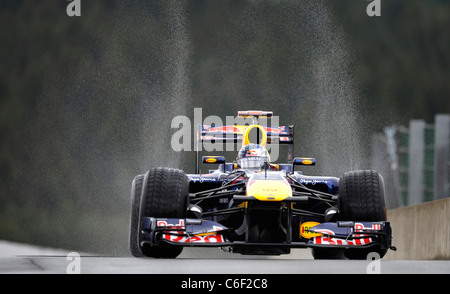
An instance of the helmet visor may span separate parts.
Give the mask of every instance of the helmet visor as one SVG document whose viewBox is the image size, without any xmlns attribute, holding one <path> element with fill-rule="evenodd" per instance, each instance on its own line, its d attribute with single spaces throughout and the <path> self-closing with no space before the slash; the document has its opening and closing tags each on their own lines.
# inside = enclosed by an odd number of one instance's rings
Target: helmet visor
<svg viewBox="0 0 450 294">
<path fill-rule="evenodd" d="M 239 164 L 241 168 L 248 169 L 258 169 L 262 168 L 264 164 L 267 160 L 267 157 L 255 156 L 251 156 L 253 157 L 249 157 L 243 158 L 238 160 L 238 164 Z"/>
</svg>

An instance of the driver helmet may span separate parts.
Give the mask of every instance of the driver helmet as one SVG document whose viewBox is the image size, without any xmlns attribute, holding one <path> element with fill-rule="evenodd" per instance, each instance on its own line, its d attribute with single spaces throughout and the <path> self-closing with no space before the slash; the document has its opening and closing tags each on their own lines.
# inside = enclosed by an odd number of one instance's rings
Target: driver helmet
<svg viewBox="0 0 450 294">
<path fill-rule="evenodd" d="M 238 154 L 237 162 L 241 168 L 246 169 L 261 169 L 266 162 L 270 164 L 270 157 L 268 152 L 263 146 L 256 144 L 250 144 L 243 146 L 240 150 Z"/>
</svg>

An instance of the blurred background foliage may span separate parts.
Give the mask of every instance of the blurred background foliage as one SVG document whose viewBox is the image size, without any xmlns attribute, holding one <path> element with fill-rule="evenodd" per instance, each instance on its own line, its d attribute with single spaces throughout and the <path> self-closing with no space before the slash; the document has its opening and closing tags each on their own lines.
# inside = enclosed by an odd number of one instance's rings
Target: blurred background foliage
<svg viewBox="0 0 450 294">
<path fill-rule="evenodd" d="M 343 171 L 368 167 L 371 134 L 390 124 L 406 124 L 410 119 L 419 118 L 432 122 L 436 113 L 450 113 L 450 0 L 382 0 L 381 17 L 367 17 L 367 0 L 322 1 L 312 0 L 242 1 L 222 0 L 82 1 L 81 17 L 67 17 L 67 0 L 0 0 L 0 238 L 43 245 L 112 254 L 126 254 L 129 210 L 129 189 L 133 177 L 153 166 L 173 166 L 193 172 L 193 152 L 176 153 L 170 149 L 171 119 L 179 114 L 193 118 L 193 109 L 201 106 L 204 119 L 207 115 L 235 116 L 238 110 L 254 109 L 273 110 L 282 125 L 296 124 L 296 154 L 317 157 L 319 164 L 311 173 L 340 176 Z"/>
</svg>

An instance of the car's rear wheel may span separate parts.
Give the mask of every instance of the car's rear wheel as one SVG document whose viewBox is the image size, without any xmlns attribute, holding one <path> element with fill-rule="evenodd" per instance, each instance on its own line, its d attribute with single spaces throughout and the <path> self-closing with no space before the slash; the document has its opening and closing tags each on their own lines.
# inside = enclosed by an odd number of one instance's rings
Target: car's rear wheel
<svg viewBox="0 0 450 294">
<path fill-rule="evenodd" d="M 142 179 L 142 189 L 140 197 L 136 191 L 138 187 L 139 181 L 135 179 L 135 198 L 133 203 L 137 204 L 139 198 L 139 212 L 137 220 L 137 226 L 132 223 L 130 236 L 134 232 L 137 237 L 135 238 L 130 237 L 130 243 L 130 248 L 134 256 L 141 256 L 157 258 L 176 258 L 182 251 L 183 247 L 171 245 L 163 242 L 156 245 L 145 244 L 141 247 L 140 242 L 140 226 L 144 217 L 169 218 L 186 218 L 189 187 L 187 176 L 183 171 L 171 168 L 155 168 L 149 170 Z M 140 253 L 133 253 L 137 247 Z M 137 212 L 136 207 L 131 210 Z"/>
</svg>

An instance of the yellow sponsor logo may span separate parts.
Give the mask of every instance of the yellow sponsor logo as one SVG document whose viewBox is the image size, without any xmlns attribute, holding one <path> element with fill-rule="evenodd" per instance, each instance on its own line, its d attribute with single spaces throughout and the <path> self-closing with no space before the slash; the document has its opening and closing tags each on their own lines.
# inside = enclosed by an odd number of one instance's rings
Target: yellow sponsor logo
<svg viewBox="0 0 450 294">
<path fill-rule="evenodd" d="M 322 236 L 322 234 L 313 232 L 314 231 L 310 231 L 310 229 L 320 224 L 321 223 L 315 222 L 306 222 L 302 224 L 300 228 L 300 235 L 304 238 L 309 239 L 315 237 Z"/>
<path fill-rule="evenodd" d="M 217 161 L 217 159 L 215 158 L 208 158 L 207 157 L 206 162 L 211 163 L 213 163 Z"/>
</svg>

